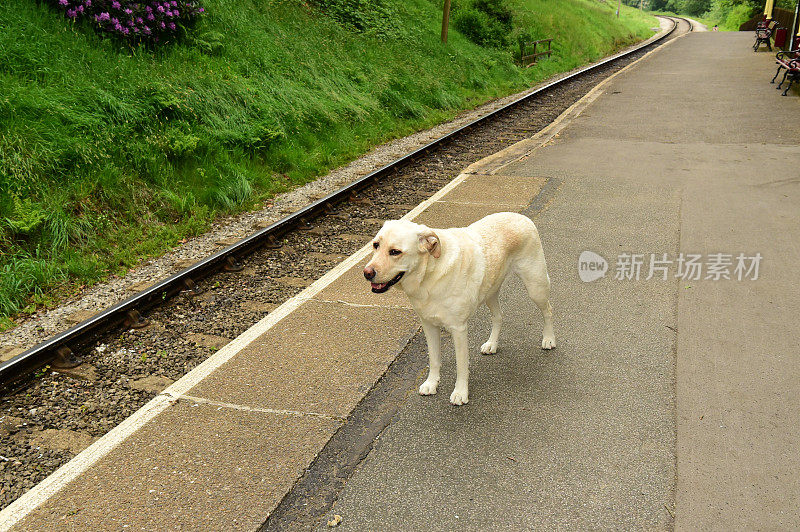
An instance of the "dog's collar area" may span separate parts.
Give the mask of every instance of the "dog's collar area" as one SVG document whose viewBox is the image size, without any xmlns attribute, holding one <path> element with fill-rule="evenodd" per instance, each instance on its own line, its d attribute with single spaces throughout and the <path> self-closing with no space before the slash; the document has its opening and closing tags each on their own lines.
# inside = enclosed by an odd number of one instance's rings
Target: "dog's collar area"
<svg viewBox="0 0 800 532">
<path fill-rule="evenodd" d="M 386 283 L 371 283 L 372 292 L 377 293 L 382 293 L 386 291 L 393 285 L 399 281 L 403 276 L 405 272 L 401 272 Z"/>
</svg>

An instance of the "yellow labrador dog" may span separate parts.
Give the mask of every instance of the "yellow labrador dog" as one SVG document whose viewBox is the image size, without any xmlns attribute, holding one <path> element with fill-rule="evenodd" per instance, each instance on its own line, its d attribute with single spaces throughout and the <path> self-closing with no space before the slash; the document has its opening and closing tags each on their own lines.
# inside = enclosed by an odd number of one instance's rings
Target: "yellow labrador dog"
<svg viewBox="0 0 800 532">
<path fill-rule="evenodd" d="M 457 365 L 456 386 L 449 399 L 454 406 L 468 403 L 468 355 L 467 322 L 483 302 L 491 310 L 492 326 L 490 337 L 481 347 L 482 354 L 496 353 L 502 320 L 498 297 L 498 292 L 508 272 L 513 271 L 522 279 L 531 298 L 539 308 L 544 318 L 542 349 L 551 349 L 556 346 L 552 322 L 552 308 L 549 301 L 550 282 L 539 234 L 533 222 L 523 215 L 505 212 L 490 215 L 465 228 L 436 229 L 404 220 L 387 220 L 373 240 L 374 254 L 364 270 L 364 275 L 371 284 L 373 293 L 382 293 L 395 285 L 405 293 L 421 319 L 428 345 L 429 357 L 429 375 L 418 391 L 423 395 L 435 394 L 440 378 L 440 329 L 445 328 L 453 336 Z"/>
</svg>

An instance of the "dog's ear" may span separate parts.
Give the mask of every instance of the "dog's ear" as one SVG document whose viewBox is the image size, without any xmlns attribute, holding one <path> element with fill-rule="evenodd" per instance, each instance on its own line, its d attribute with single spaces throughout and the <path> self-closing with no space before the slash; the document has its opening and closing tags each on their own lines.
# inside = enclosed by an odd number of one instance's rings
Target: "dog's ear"
<svg viewBox="0 0 800 532">
<path fill-rule="evenodd" d="M 435 258 L 439 258 L 441 253 L 441 246 L 437 236 L 431 228 L 424 227 L 422 232 L 419 235 L 419 240 L 420 250 L 428 252 Z"/>
</svg>

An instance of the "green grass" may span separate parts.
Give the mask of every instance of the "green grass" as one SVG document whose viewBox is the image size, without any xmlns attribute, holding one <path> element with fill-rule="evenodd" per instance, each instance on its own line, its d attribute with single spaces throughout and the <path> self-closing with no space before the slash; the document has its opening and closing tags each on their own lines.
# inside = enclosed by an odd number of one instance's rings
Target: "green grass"
<svg viewBox="0 0 800 532">
<path fill-rule="evenodd" d="M 709 12 L 702 16 L 696 16 L 676 13 L 671 11 L 663 11 L 659 10 L 657 11 L 653 11 L 648 11 L 647 14 L 657 15 L 672 16 L 689 18 L 706 26 L 708 31 L 712 31 L 714 25 L 718 24 L 718 31 L 738 31 L 738 23 L 735 28 L 729 28 L 721 26 L 719 20 L 709 16 Z"/>
<path fill-rule="evenodd" d="M 34 310 L 173 247 L 180 239 L 203 232 L 219 215 L 250 209 L 271 196 L 307 182 L 368 151 L 374 145 L 447 120 L 460 111 L 521 89 L 557 73 L 590 62 L 650 35 L 655 20 L 627 7 L 618 21 L 612 5 L 589 0 L 510 0 L 516 14 L 515 33 L 555 38 L 553 58 L 527 70 L 514 65 L 511 51 L 477 47 L 451 28 L 449 44 L 439 43 L 440 2 L 415 0 L 390 2 L 389 19 L 381 19 L 380 31 L 352 32 L 300 0 L 205 0 L 207 12 L 188 41 L 153 51 L 127 48 L 67 20 L 50 7 L 28 0 L 3 0 L 0 9 L 0 328 L 11 324 L 9 317 Z"/>
</svg>

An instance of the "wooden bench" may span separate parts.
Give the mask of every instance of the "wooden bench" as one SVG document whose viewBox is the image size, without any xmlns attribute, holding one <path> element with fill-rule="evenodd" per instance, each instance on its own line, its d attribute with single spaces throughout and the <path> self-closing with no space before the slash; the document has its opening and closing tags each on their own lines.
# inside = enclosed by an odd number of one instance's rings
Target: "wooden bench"
<svg viewBox="0 0 800 532">
<path fill-rule="evenodd" d="M 776 54 L 776 63 L 778 66 L 776 73 L 771 82 L 772 84 L 780 73 L 781 69 L 785 69 L 783 77 L 777 88 L 779 90 L 784 82 L 788 79 L 789 83 L 787 87 L 781 95 L 786 96 L 794 82 L 800 79 L 800 49 L 791 51 L 781 51 Z"/>
<path fill-rule="evenodd" d="M 520 42 L 520 62 L 523 67 L 529 67 L 536 63 L 538 57 L 545 55 L 550 55 L 552 51 L 551 48 L 552 38 L 544 39 L 529 42 Z M 540 45 L 544 46 L 545 42 L 547 45 L 547 49 L 543 50 L 537 51 L 537 46 Z M 534 50 L 529 54 L 525 54 L 527 46 L 532 46 Z"/>
<path fill-rule="evenodd" d="M 756 32 L 756 39 L 753 48 L 754 52 L 758 50 L 759 46 L 764 42 L 767 46 L 769 51 L 772 51 L 770 40 L 775 30 L 778 26 L 778 24 L 774 19 L 767 24 L 763 22 L 759 23 Z"/>
</svg>

